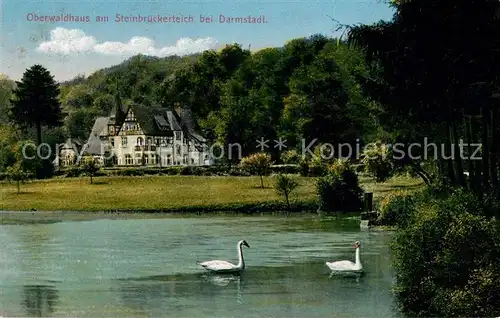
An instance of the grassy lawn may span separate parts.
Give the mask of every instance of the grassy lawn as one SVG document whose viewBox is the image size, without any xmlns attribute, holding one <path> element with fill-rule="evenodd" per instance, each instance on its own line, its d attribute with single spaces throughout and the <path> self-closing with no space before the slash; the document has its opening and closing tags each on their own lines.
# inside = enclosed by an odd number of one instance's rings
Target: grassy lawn
<svg viewBox="0 0 500 318">
<path fill-rule="evenodd" d="M 130 209 L 147 210 L 202 206 L 256 203 L 262 203 L 280 200 L 272 187 L 274 181 L 272 177 L 265 178 L 265 189 L 259 188 L 260 182 L 258 177 L 215 177 L 193 176 L 155 176 L 133 177 L 102 177 L 94 178 L 94 185 L 89 184 L 89 178 L 75 178 L 53 179 L 28 183 L 21 186 L 21 194 L 17 194 L 16 184 L 0 183 L 0 210 L 18 211 L 35 209 L 49 211 L 74 211 L 125 210 Z M 381 184 L 376 184 L 370 179 L 360 178 L 363 189 L 374 192 L 375 200 L 389 191 L 400 189 L 417 189 L 423 184 L 419 179 L 397 178 Z M 311 200 L 315 198 L 315 178 L 298 177 L 299 186 L 292 195 L 292 200 Z"/>
</svg>

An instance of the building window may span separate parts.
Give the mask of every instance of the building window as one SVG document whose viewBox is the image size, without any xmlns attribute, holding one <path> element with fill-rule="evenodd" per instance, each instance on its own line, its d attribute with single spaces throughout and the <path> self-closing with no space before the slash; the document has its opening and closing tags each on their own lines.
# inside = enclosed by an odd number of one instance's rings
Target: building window
<svg viewBox="0 0 500 318">
<path fill-rule="evenodd" d="M 181 136 L 181 132 L 175 132 L 176 140 L 181 140 L 182 134 Z"/>
<path fill-rule="evenodd" d="M 114 147 L 114 139 L 112 136 L 110 139 L 111 146 Z"/>
<path fill-rule="evenodd" d="M 135 116 L 133 112 L 131 111 L 127 114 L 127 118 L 125 118 L 129 121 L 135 121 Z"/>
<path fill-rule="evenodd" d="M 194 164 L 195 162 L 194 158 L 191 158 L 191 164 Z"/>
<path fill-rule="evenodd" d="M 122 137 L 121 143 L 123 147 L 127 146 L 127 137 Z"/>
<path fill-rule="evenodd" d="M 138 137 L 137 140 L 137 144 L 138 146 L 142 146 L 144 143 L 144 139 L 142 137 Z"/>
<path fill-rule="evenodd" d="M 176 150 L 177 155 L 181 155 L 181 146 L 179 145 L 177 145 Z"/>
<path fill-rule="evenodd" d="M 150 145 L 152 145 L 152 139 L 153 138 L 149 137 L 147 139 L 147 143 L 148 147 Z"/>
<path fill-rule="evenodd" d="M 125 164 L 127 165 L 131 165 L 133 164 L 133 160 L 131 155 L 130 154 L 126 154 L 125 157 Z"/>
</svg>

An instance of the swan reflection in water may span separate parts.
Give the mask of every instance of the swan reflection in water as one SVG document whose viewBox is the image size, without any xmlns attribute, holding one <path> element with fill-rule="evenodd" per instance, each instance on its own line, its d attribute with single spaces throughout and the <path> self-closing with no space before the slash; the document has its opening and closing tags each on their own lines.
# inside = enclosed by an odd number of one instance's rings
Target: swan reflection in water
<svg viewBox="0 0 500 318">
<path fill-rule="evenodd" d="M 359 283 L 361 277 L 364 276 L 364 272 L 347 272 L 337 271 L 334 271 L 330 272 L 329 278 L 339 278 L 337 277 L 346 278 L 355 278 L 357 283 Z"/>
<path fill-rule="evenodd" d="M 213 285 L 220 287 L 226 287 L 232 284 L 236 284 L 236 298 L 238 303 L 242 304 L 243 302 L 241 283 L 242 279 L 242 275 L 240 274 L 225 275 L 215 274 L 207 274 L 202 276 L 203 280 Z"/>
</svg>

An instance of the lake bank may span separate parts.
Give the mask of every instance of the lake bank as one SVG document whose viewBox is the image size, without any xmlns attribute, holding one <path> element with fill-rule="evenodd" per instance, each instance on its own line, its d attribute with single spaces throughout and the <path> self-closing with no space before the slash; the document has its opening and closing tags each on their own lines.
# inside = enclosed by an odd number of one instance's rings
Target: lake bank
<svg viewBox="0 0 500 318">
<path fill-rule="evenodd" d="M 245 213 L 281 212 L 288 211 L 284 202 L 275 192 L 273 177 L 265 178 L 265 187 L 260 189 L 260 177 L 216 177 L 194 176 L 146 176 L 142 177 L 104 177 L 94 178 L 94 184 L 89 184 L 89 178 L 69 178 L 34 181 L 21 186 L 21 194 L 18 194 L 14 184 L 3 183 L 0 192 L 0 211 L 75 211 L 117 213 L 192 213 L 196 214 L 222 212 Z M 317 212 L 315 182 L 317 178 L 296 177 L 299 184 L 298 188 L 291 194 L 289 212 Z M 403 178 L 395 178 L 383 183 L 375 183 L 369 178 L 360 178 L 360 184 L 366 191 L 374 193 L 374 201 L 391 191 L 419 189 L 423 184 L 419 179 Z"/>
<path fill-rule="evenodd" d="M 50 224 L 62 222 L 73 222 L 103 220 L 129 220 L 178 219 L 185 218 L 189 219 L 208 218 L 240 217 L 247 218 L 272 217 L 280 218 L 297 219 L 326 220 L 343 218 L 344 219 L 359 218 L 359 212 L 353 212 L 323 215 L 319 215 L 315 212 L 309 211 L 295 212 L 294 214 L 272 211 L 264 211 L 251 213 L 228 211 L 217 211 L 201 213 L 189 212 L 155 212 L 133 211 L 50 211 L 0 211 L 0 225 L 11 225 Z"/>
</svg>

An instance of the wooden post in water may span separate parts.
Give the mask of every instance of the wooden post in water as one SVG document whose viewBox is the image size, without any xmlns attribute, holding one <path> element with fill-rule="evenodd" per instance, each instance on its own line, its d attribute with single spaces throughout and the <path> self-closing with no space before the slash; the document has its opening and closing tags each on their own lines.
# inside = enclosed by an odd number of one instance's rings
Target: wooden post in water
<svg viewBox="0 0 500 318">
<path fill-rule="evenodd" d="M 368 192 L 364 194 L 365 211 L 368 212 L 372 212 L 373 210 L 373 193 L 369 192 Z"/>
<path fill-rule="evenodd" d="M 373 225 L 373 223 L 376 219 L 377 217 L 377 213 L 373 211 L 373 193 L 369 192 L 368 192 L 364 194 L 364 212 L 361 213 L 361 222 L 360 227 L 363 228 L 367 228 L 371 225 Z"/>
</svg>

